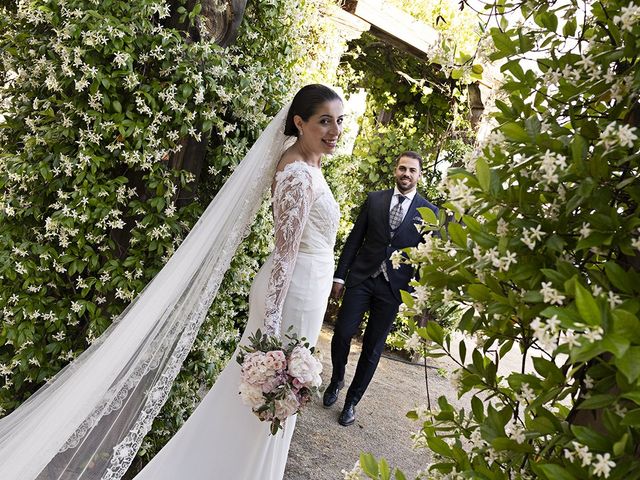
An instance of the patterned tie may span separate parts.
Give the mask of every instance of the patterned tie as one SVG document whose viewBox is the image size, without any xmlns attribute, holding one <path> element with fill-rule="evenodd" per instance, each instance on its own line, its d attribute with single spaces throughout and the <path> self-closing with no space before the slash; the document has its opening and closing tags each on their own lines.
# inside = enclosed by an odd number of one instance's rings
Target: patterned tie
<svg viewBox="0 0 640 480">
<path fill-rule="evenodd" d="M 390 211 L 389 218 L 389 223 L 392 231 L 394 234 L 403 219 L 403 209 L 402 204 L 406 197 L 400 194 L 397 194 L 398 202 Z"/>
<path fill-rule="evenodd" d="M 392 237 L 397 229 L 402 222 L 403 218 L 403 209 L 402 204 L 406 197 L 400 194 L 396 194 L 398 199 L 398 203 L 390 210 L 389 217 L 389 224 L 391 229 Z M 373 275 L 374 278 L 378 276 L 381 272 L 385 279 L 389 281 L 386 262 L 386 258 L 382 263 L 378 269 Z"/>
</svg>

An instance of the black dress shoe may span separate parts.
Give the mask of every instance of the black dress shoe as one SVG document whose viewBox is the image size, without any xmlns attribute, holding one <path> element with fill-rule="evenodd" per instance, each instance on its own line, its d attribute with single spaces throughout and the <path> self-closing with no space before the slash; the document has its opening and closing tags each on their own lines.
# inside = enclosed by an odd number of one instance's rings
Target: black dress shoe
<svg viewBox="0 0 640 480">
<path fill-rule="evenodd" d="M 339 424 L 343 426 L 347 426 L 352 425 L 355 421 L 355 403 L 346 403 L 340 415 L 338 420 Z"/>
<path fill-rule="evenodd" d="M 342 388 L 344 384 L 343 382 L 330 382 L 325 391 L 323 397 L 323 403 L 324 407 L 329 407 L 334 404 L 337 400 L 339 392 Z"/>
</svg>

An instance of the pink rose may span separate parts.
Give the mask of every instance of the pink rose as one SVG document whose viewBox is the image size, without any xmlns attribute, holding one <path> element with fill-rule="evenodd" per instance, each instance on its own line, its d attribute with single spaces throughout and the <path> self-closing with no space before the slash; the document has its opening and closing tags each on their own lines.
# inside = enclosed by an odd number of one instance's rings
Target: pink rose
<svg viewBox="0 0 640 480">
<path fill-rule="evenodd" d="M 265 364 L 265 353 L 257 351 L 246 355 L 241 366 L 241 381 L 243 381 L 252 384 L 259 384 L 263 383 L 268 373 L 268 369 Z"/>
<path fill-rule="evenodd" d="M 265 364 L 268 368 L 276 371 L 285 369 L 287 365 L 285 353 L 282 350 L 268 351 L 265 356 Z"/>
<path fill-rule="evenodd" d="M 273 374 L 265 379 L 264 383 L 262 383 L 262 392 L 266 393 L 270 392 L 274 390 L 279 386 L 287 383 L 287 378 L 285 373 L 283 372 L 277 374 Z"/>
</svg>

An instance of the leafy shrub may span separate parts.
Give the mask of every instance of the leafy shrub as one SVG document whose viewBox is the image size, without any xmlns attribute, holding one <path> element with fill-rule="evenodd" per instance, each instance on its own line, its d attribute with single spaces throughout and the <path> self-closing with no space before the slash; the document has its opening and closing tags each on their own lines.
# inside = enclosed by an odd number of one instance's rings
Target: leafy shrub
<svg viewBox="0 0 640 480">
<path fill-rule="evenodd" d="M 456 304 L 465 310 L 457 330 L 478 340 L 476 349 L 456 340 L 434 323 L 416 330 L 421 337 L 434 343 L 432 354 L 446 353 L 459 365 L 455 374 L 459 394 L 469 394 L 471 409 L 457 409 L 443 396 L 431 411 L 421 408 L 411 413 L 422 425 L 415 441 L 433 452 L 433 462 L 420 478 L 554 479 L 639 478 L 640 412 L 640 301 L 640 198 L 638 122 L 640 7 L 623 1 L 551 3 L 532 1 L 516 4 L 524 20 L 512 25 L 503 17 L 491 31 L 494 47 L 491 58 L 501 61 L 507 100 L 497 102 L 496 129 L 466 162 L 466 168 L 451 170 L 442 186 L 448 198 L 446 206 L 458 220 L 445 227 L 444 219 L 427 219 L 443 236 L 411 252 L 410 258 L 422 273 L 417 292 L 406 303 L 416 313 L 427 305 Z M 499 368 L 509 351 L 521 358 L 521 366 L 505 371 Z M 380 465 L 368 457 L 362 466 L 369 478 L 390 478 L 375 471 Z M 497 3 L 492 7 L 504 13 L 504 5 Z"/>
</svg>

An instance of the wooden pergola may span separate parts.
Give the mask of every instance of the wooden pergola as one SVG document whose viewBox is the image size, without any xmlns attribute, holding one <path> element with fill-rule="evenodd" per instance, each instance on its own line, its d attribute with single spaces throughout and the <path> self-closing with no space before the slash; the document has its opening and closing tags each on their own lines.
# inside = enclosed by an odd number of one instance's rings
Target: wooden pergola
<svg viewBox="0 0 640 480">
<path fill-rule="evenodd" d="M 342 7 L 344 22 L 350 22 L 362 31 L 367 31 L 384 42 L 392 45 L 401 50 L 411 54 L 424 61 L 429 61 L 429 52 L 439 40 L 438 32 L 430 26 L 417 20 L 410 15 L 389 3 L 382 0 L 346 0 Z"/>
<path fill-rule="evenodd" d="M 439 40 L 439 34 L 434 28 L 418 20 L 398 8 L 383 0 L 346 0 L 341 8 L 336 8 L 324 13 L 332 17 L 333 21 L 345 31 L 350 32 L 348 37 L 356 38 L 366 31 L 382 41 L 427 62 L 431 60 L 430 53 L 433 47 Z M 472 126 L 477 126 L 484 109 L 480 89 L 477 83 L 468 85 Z"/>
</svg>

